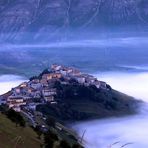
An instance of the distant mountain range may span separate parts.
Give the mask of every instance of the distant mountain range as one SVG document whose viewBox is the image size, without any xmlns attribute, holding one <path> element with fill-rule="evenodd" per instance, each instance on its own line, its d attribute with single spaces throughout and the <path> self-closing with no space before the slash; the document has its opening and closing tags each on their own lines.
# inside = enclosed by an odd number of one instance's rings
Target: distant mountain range
<svg viewBox="0 0 148 148">
<path fill-rule="evenodd" d="M 39 41 L 48 41 L 52 39 L 59 39 L 64 36 L 66 38 L 72 31 L 85 32 L 95 30 L 103 30 L 107 28 L 125 28 L 129 27 L 131 28 L 134 26 L 135 29 L 140 28 L 144 28 L 142 27 L 148 25 L 148 0 L 0 0 L 0 42 L 7 41 L 26 41 L 30 40 Z"/>
</svg>

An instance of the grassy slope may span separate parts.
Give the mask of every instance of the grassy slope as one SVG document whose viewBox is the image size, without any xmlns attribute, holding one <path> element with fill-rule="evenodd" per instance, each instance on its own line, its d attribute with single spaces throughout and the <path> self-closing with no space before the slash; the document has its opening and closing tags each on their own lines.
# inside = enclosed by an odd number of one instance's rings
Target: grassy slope
<svg viewBox="0 0 148 148">
<path fill-rule="evenodd" d="M 125 115 L 132 114 L 136 112 L 136 110 L 134 110 L 134 108 L 130 110 L 131 109 L 127 109 L 127 108 L 122 106 L 122 104 L 126 104 L 127 103 L 131 104 L 136 105 L 136 102 L 137 101 L 138 104 L 138 100 L 136 100 L 133 97 L 127 95 L 122 93 L 115 90 L 113 90 L 112 93 L 112 95 L 120 100 L 121 108 L 118 110 L 108 110 L 103 107 L 103 106 L 96 102 L 93 102 L 88 100 L 82 101 L 84 100 L 80 100 L 74 101 L 76 100 L 71 100 L 70 103 L 72 104 L 72 108 L 76 110 L 78 110 L 82 112 L 84 112 L 90 115 L 90 119 L 91 117 L 94 118 L 101 118 L 113 116 L 120 116 Z"/>
<path fill-rule="evenodd" d="M 18 147 L 25 148 L 40 148 L 40 144 L 41 144 L 40 140 L 38 139 L 36 134 L 32 129 L 28 127 L 24 128 L 18 127 L 3 115 L 0 112 L 0 148 L 20 148 Z M 18 143 L 17 145 L 16 147 L 16 143 Z"/>
<path fill-rule="evenodd" d="M 64 101 L 67 106 L 61 107 L 63 106 L 59 104 L 59 105 L 54 107 L 49 105 L 45 105 L 38 107 L 39 110 L 45 114 L 52 116 L 60 121 L 66 122 L 68 121 L 69 122 L 86 120 L 103 118 L 110 117 L 115 117 L 128 115 L 135 114 L 136 112 L 136 108 L 138 107 L 139 103 L 140 102 L 132 97 L 122 93 L 115 90 L 112 90 L 112 91 L 108 93 L 111 95 L 107 96 L 102 96 L 103 92 L 100 94 L 103 102 L 96 101 L 84 98 L 76 99 L 68 99 L 64 100 Z M 108 108 L 105 104 L 104 101 L 109 101 L 109 103 L 113 104 L 113 109 L 112 107 Z M 78 114 L 74 114 L 77 113 L 78 111 Z"/>
</svg>

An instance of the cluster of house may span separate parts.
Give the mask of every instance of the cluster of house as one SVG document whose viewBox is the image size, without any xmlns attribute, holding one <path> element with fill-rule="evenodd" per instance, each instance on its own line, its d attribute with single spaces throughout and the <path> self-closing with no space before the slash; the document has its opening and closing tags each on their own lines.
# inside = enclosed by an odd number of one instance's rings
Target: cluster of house
<svg viewBox="0 0 148 148">
<path fill-rule="evenodd" d="M 64 77 L 66 79 L 75 79 L 77 82 L 86 86 L 95 85 L 99 90 L 99 88 L 106 89 L 107 87 L 106 88 L 107 84 L 105 82 L 101 81 L 98 80 L 98 79 L 91 75 L 82 73 L 78 70 L 74 68 L 68 67 L 67 67 L 60 65 L 55 64 L 51 66 L 51 69 L 53 73 L 58 74 L 62 77 Z"/>
<path fill-rule="evenodd" d="M 10 95 L 9 94 L 6 98 L 6 104 L 10 107 L 8 108 L 12 108 L 17 111 L 20 111 L 22 106 L 26 106 L 31 109 L 34 109 L 35 111 L 36 105 L 38 105 L 40 103 L 44 103 L 48 102 L 52 104 L 56 104 L 57 103 L 55 98 L 57 94 L 57 90 L 54 86 L 55 82 L 58 81 L 62 84 L 69 84 L 71 79 L 72 79 L 78 82 L 78 84 L 87 86 L 94 85 L 98 88 L 106 89 L 106 83 L 101 81 L 99 81 L 94 77 L 90 75 L 81 73 L 80 71 L 74 68 L 68 67 L 67 67 L 60 65 L 55 64 L 51 66 L 51 68 L 48 73 L 43 74 L 41 78 L 35 78 L 29 81 L 30 82 L 25 82 L 20 85 L 17 87 L 12 89 Z"/>
</svg>

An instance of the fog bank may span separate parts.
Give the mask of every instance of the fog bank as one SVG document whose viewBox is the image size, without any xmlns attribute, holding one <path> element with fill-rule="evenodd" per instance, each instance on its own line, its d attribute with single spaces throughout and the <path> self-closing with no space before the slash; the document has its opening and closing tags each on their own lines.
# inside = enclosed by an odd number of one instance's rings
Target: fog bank
<svg viewBox="0 0 148 148">
<path fill-rule="evenodd" d="M 146 148 L 148 147 L 148 143 L 147 139 L 148 135 L 148 106 L 146 103 L 141 109 L 138 115 L 120 118 L 114 118 L 98 120 L 87 122 L 81 123 L 74 125 L 73 126 L 73 127 L 79 134 L 81 136 L 83 135 L 84 131 L 86 131 L 84 136 L 86 148 L 107 148 L 111 146 L 112 144 L 112 148 L 119 148 L 124 145 L 126 145 L 123 147 L 132 148 L 140 148 L 138 147 Z M 147 91 L 146 91 L 148 87 L 148 73 L 125 73 L 113 72 L 109 72 L 107 73 L 103 73 L 94 75 L 98 77 L 98 79 L 103 80 L 109 83 L 113 88 L 126 93 L 135 97 L 136 97 L 146 100 L 144 101 L 148 101 L 147 97 L 148 95 Z M 1 76 L 0 77 L 0 94 L 2 94 L 8 91 L 12 88 L 16 86 L 25 81 L 25 78 L 19 76 L 11 75 L 3 75 Z"/>
<path fill-rule="evenodd" d="M 143 47 L 148 45 L 148 41 L 147 43 L 148 38 L 146 37 L 138 37 L 135 36 L 131 37 L 108 37 L 95 39 L 79 40 L 70 40 L 54 42 L 49 43 L 45 43 L 39 44 L 40 43 L 28 44 L 1 44 L 1 48 L 0 51 L 7 49 L 14 49 L 19 48 L 17 49 L 26 48 L 24 49 L 31 48 L 65 48 L 82 47 L 88 48 L 89 47 L 130 47 L 128 46 L 135 47 L 141 47 L 142 44 L 143 46 Z"/>
<path fill-rule="evenodd" d="M 125 147 L 130 148 L 140 148 L 138 147 L 146 148 L 148 147 L 148 143 L 147 139 L 148 135 L 148 106 L 146 102 L 138 113 L 140 114 L 136 115 L 127 117 L 119 118 L 114 118 L 98 120 L 87 122 L 77 124 L 72 127 L 80 134 L 78 135 L 82 136 L 84 132 L 85 131 L 86 131 L 84 136 L 86 148 L 106 148 L 110 147 L 115 148 Z M 140 98 L 144 100 L 144 101 L 148 101 L 148 73 L 131 73 L 107 72 L 109 73 L 96 74 L 99 80 L 100 79 L 109 83 L 113 88 L 125 93 L 126 93 L 137 98 Z"/>
<path fill-rule="evenodd" d="M 95 75 L 97 78 L 107 82 L 107 83 L 111 85 L 113 89 L 115 89 L 132 96 L 136 98 L 141 99 L 148 102 L 148 72 L 130 73 L 111 72 L 109 73 L 103 73 L 98 75 L 98 74 Z M 146 66 L 145 70 L 147 68 Z"/>
<path fill-rule="evenodd" d="M 17 86 L 26 80 L 25 79 L 25 78 L 20 76 L 12 75 L 3 75 L 1 76 L 0 77 L 0 95 L 1 95 L 7 92 L 12 89 L 12 88 Z"/>
</svg>

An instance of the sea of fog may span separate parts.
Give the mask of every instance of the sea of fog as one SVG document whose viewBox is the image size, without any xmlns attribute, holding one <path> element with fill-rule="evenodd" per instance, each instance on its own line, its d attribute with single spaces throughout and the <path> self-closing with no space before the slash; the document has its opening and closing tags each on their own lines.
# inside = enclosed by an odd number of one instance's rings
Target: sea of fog
<svg viewBox="0 0 148 148">
<path fill-rule="evenodd" d="M 117 47 L 125 47 L 123 46 L 127 47 L 131 46 L 138 47 L 136 46 L 141 47 L 141 45 L 146 46 L 148 45 L 148 41 L 147 43 L 148 38 L 146 37 L 136 37 L 132 36 L 134 37 L 116 37 L 111 37 L 89 40 L 79 40 L 65 41 L 60 42 L 58 41 L 57 43 L 53 42 L 54 43 L 50 42 L 49 44 L 16 44 L 1 44 L 1 51 L 7 49 L 23 48 L 29 49 L 32 48 L 60 48 L 77 47 L 87 47 L 85 48 L 92 47 Z"/>
<path fill-rule="evenodd" d="M 104 119 L 92 121 L 84 122 L 73 125 L 73 127 L 78 133 L 81 137 L 84 133 L 84 143 L 86 148 L 119 148 L 123 147 L 132 148 L 148 148 L 148 139 L 147 141 L 148 135 L 148 107 L 146 102 L 140 110 L 139 109 L 139 113 L 140 114 L 131 116 L 118 118 L 114 118 Z M 148 73 L 144 72 L 135 73 L 129 73 L 111 72 L 108 72 L 100 74 L 95 74 L 96 77 L 101 80 L 105 81 L 113 87 L 113 88 L 123 92 L 136 98 L 141 99 L 147 102 L 148 102 Z"/>
<path fill-rule="evenodd" d="M 148 139 L 147 141 L 148 133 L 148 107 L 146 102 L 144 106 L 139 110 L 139 114 L 131 116 L 118 118 L 112 118 L 78 123 L 72 126 L 78 133 L 81 137 L 84 133 L 84 143 L 86 148 L 111 148 L 109 147 L 116 148 L 124 147 L 131 148 L 147 148 L 148 146 Z M 139 99 L 141 99 L 147 102 L 148 102 L 148 73 L 146 72 L 123 73 L 119 72 L 105 72 L 107 73 L 93 74 L 100 80 L 101 80 L 105 81 L 110 84 L 113 88 L 133 96 Z M 1 76 L 0 77 L 0 94 L 2 94 L 8 91 L 12 88 L 18 85 L 24 81 L 25 81 L 25 78 L 23 77 L 18 76 L 14 75 L 3 75 Z"/>
<path fill-rule="evenodd" d="M 0 95 L 1 95 L 7 92 L 12 89 L 12 88 L 17 86 L 26 80 L 25 78 L 17 75 L 1 75 L 0 78 Z"/>
</svg>

